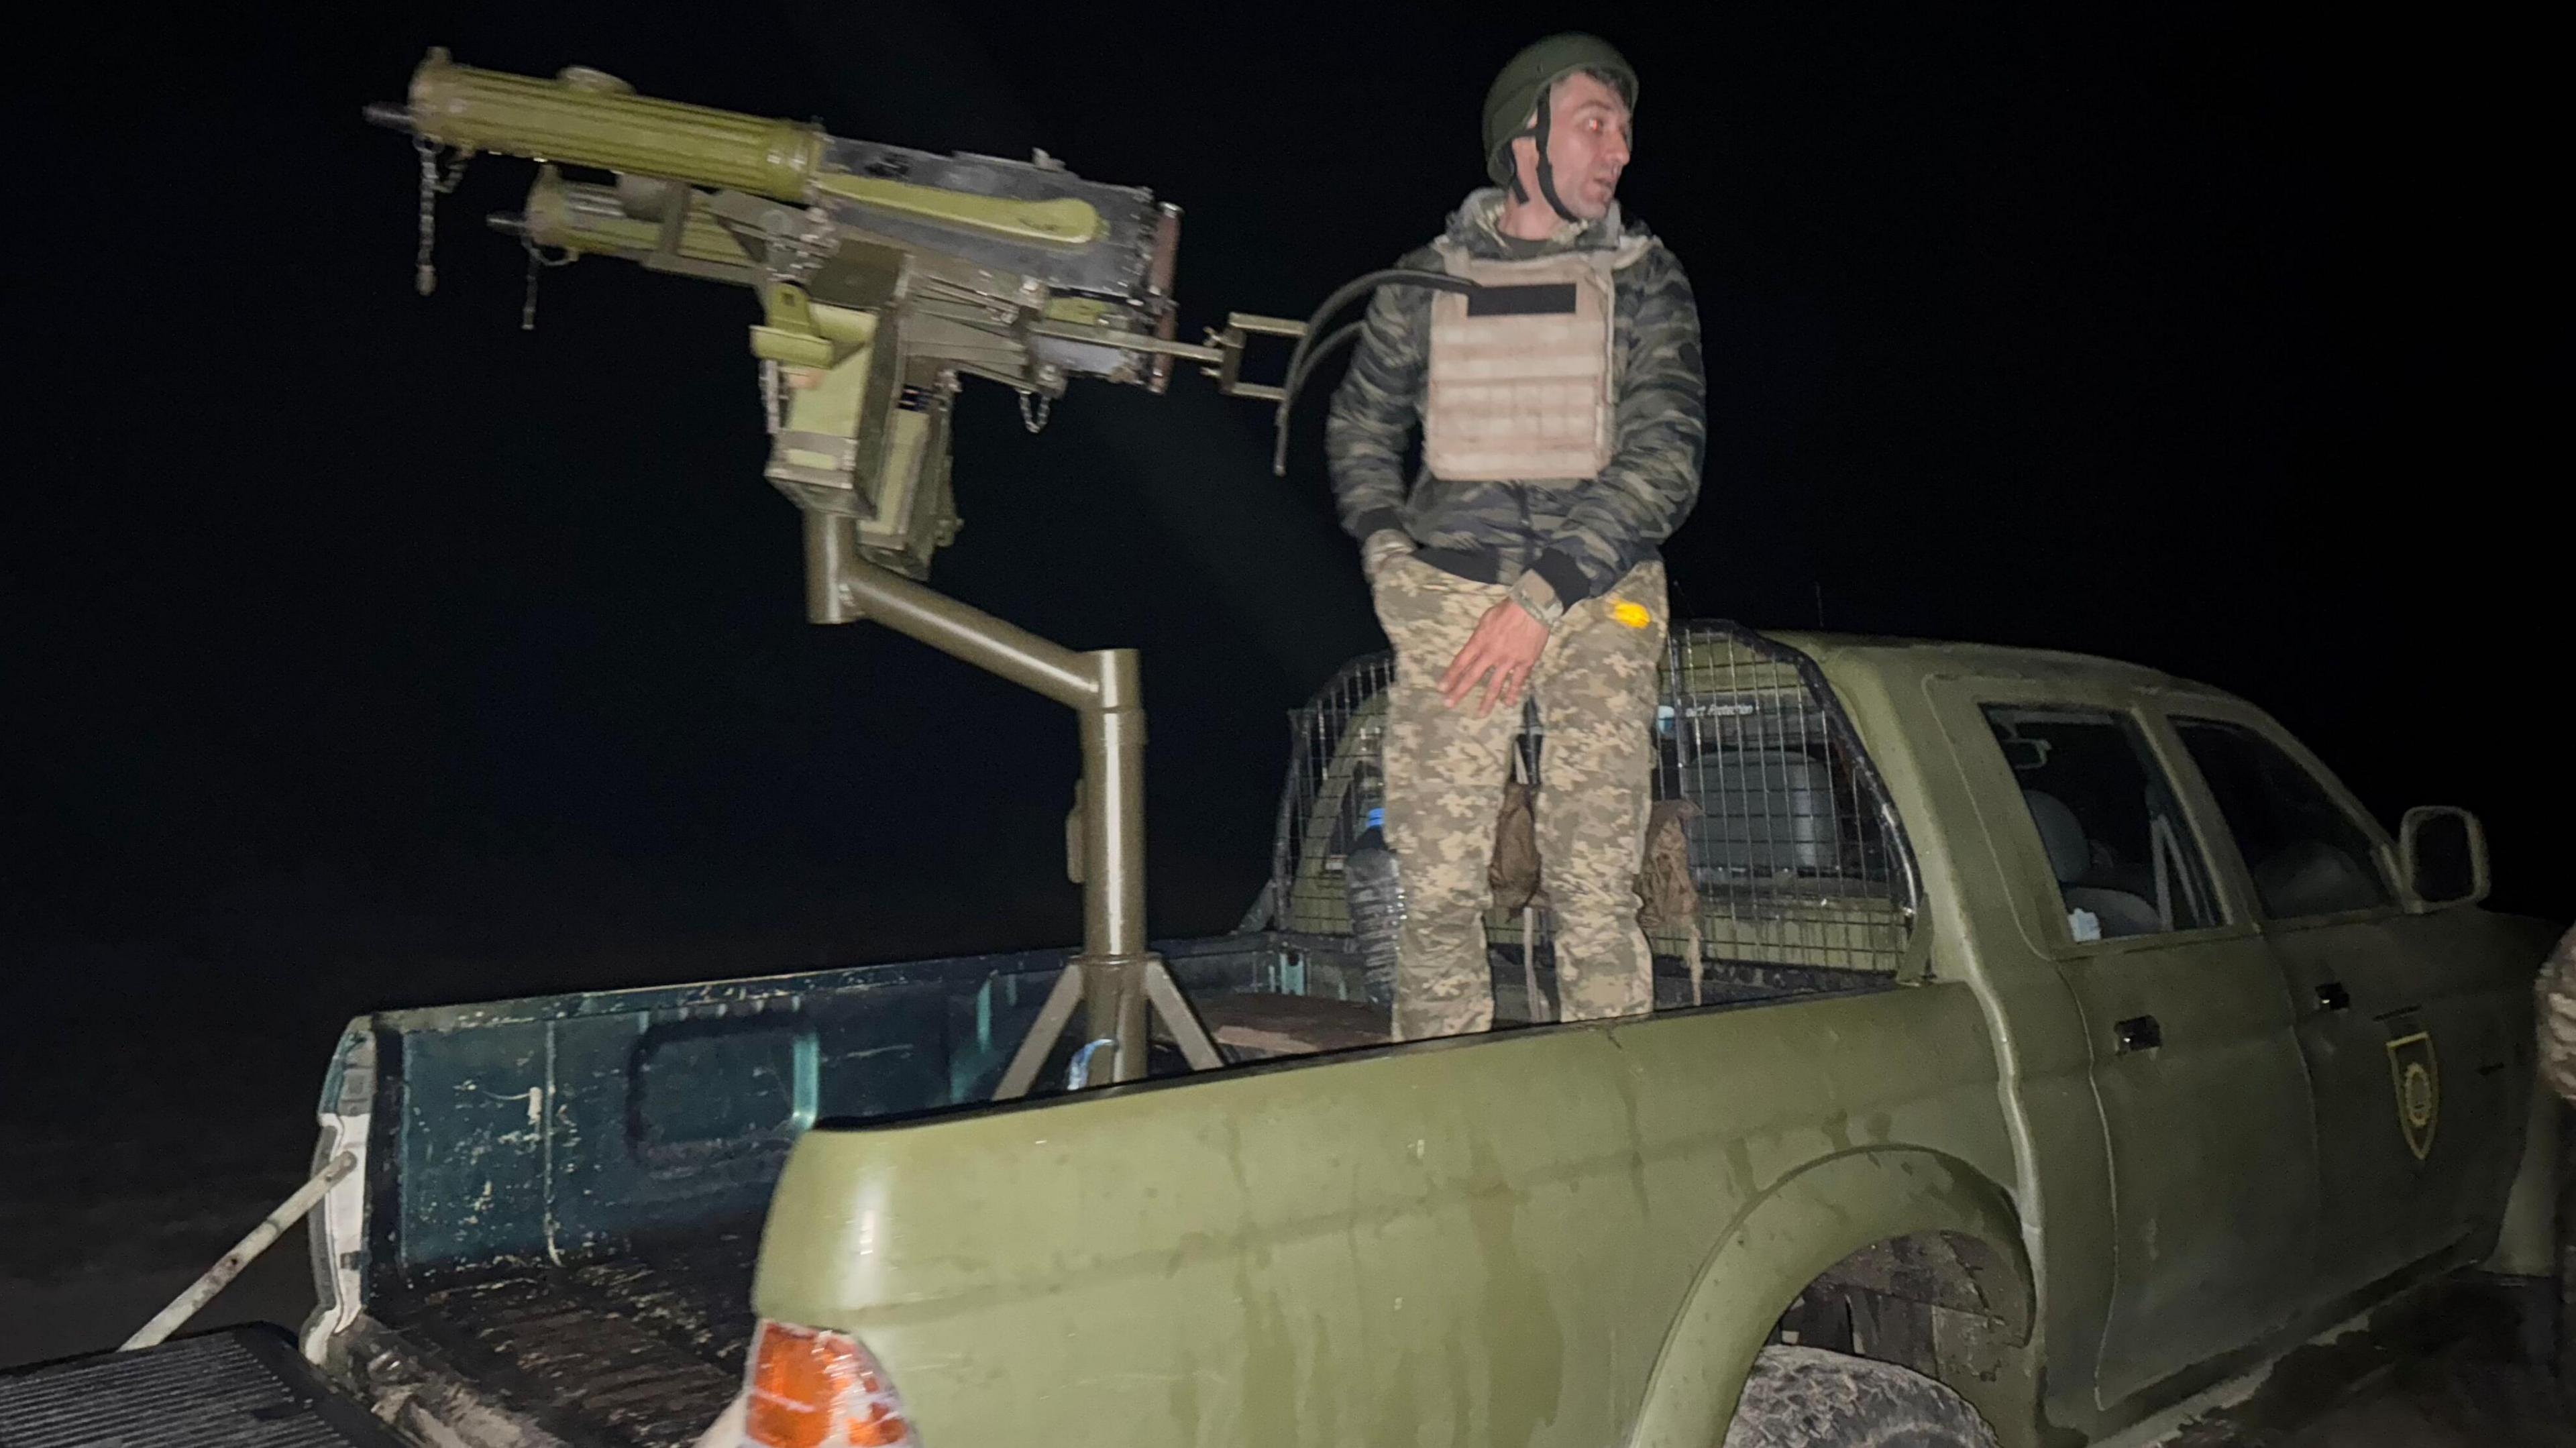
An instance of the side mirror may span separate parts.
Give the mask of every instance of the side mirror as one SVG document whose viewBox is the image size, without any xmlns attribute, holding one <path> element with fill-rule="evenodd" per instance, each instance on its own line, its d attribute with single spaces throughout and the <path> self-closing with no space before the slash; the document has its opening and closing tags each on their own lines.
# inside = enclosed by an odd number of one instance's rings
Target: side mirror
<svg viewBox="0 0 2576 1448">
<path fill-rule="evenodd" d="M 2449 806 L 2418 806 L 2405 812 L 2399 834 L 2400 867 L 2415 909 L 2426 910 L 2472 904 L 2484 899 L 2491 885 L 2488 855 L 2482 828 L 2474 813 Z"/>
</svg>

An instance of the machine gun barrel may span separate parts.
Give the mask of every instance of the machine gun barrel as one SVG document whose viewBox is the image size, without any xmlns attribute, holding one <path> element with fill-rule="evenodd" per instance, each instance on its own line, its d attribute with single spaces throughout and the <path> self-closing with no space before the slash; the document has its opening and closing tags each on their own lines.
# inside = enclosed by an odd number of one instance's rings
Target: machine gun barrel
<svg viewBox="0 0 2576 1448">
<path fill-rule="evenodd" d="M 525 237 L 539 245 L 581 254 L 617 256 L 640 261 L 654 260 L 663 243 L 664 222 L 638 219 L 624 207 L 615 188 L 566 181 L 550 167 L 541 170 L 520 214 L 486 218 L 495 229 Z M 688 209 L 676 235 L 670 238 L 673 258 L 695 274 L 752 284 L 756 274 L 757 261 L 724 229 L 702 196 L 690 192 L 668 204 L 685 204 Z"/>
<path fill-rule="evenodd" d="M 575 68 L 556 79 L 541 79 L 457 65 L 441 50 L 432 50 L 412 76 L 407 105 L 369 107 L 368 119 L 395 123 L 432 142 L 457 148 L 677 180 L 700 186 L 727 188 L 780 200 L 804 202 L 823 161 L 828 138 L 820 127 L 636 95 L 624 83 L 596 71 Z"/>
</svg>

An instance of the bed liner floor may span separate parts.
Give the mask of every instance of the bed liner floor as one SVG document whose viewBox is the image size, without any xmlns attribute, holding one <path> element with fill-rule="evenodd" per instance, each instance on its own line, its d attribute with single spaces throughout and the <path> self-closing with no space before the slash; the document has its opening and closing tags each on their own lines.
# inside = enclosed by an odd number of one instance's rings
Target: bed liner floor
<svg viewBox="0 0 2576 1448">
<path fill-rule="evenodd" d="M 570 1443 L 616 1448 L 686 1448 L 737 1392 L 754 1323 L 749 1290 L 760 1228 L 755 1221 L 691 1233 L 687 1241 L 641 1245 L 614 1256 L 564 1266 L 498 1267 L 423 1281 L 379 1299 L 371 1314 L 402 1337 L 434 1352 L 493 1403 Z"/>
</svg>

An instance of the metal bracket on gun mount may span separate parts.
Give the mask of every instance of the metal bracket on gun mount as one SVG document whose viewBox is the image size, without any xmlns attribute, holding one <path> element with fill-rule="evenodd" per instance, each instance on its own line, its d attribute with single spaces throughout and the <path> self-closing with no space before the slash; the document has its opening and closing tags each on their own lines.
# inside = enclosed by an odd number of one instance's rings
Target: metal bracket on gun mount
<svg viewBox="0 0 2576 1448">
<path fill-rule="evenodd" d="M 1229 314 L 1224 328 L 1206 328 L 1205 342 L 1196 344 L 1084 326 L 1039 321 L 1029 328 L 1032 335 L 1063 341 L 1086 343 L 1156 356 L 1200 363 L 1203 374 L 1215 380 L 1221 395 L 1277 402 L 1285 395 L 1282 387 L 1241 381 L 1243 356 L 1253 336 L 1301 338 L 1309 324 L 1290 319 L 1238 312 Z"/>
<path fill-rule="evenodd" d="M 1446 273 L 1395 267 L 1365 274 L 1337 289 L 1307 321 L 1231 312 L 1224 327 L 1207 329 L 1205 344 L 1110 334 L 1099 330 L 1040 324 L 1030 329 L 1037 335 L 1088 342 L 1198 362 L 1223 395 L 1275 402 L 1273 474 L 1284 476 L 1291 414 L 1297 395 L 1325 357 L 1356 340 L 1366 321 L 1351 322 L 1315 338 L 1323 324 L 1351 303 L 1385 285 L 1409 285 L 1470 295 L 1483 289 L 1476 282 Z M 1296 341 L 1279 385 L 1242 381 L 1244 354 L 1255 335 Z"/>
<path fill-rule="evenodd" d="M 1201 362 L 1205 375 L 1215 379 L 1220 394 L 1276 403 L 1273 474 L 1284 476 L 1291 413 L 1295 399 L 1318 365 L 1330 354 L 1356 340 L 1366 320 L 1350 322 L 1316 339 L 1323 324 L 1351 303 L 1385 285 L 1407 285 L 1466 294 L 1480 291 L 1480 285 L 1460 276 L 1410 268 L 1394 268 L 1367 273 L 1336 290 L 1306 321 L 1231 312 L 1223 329 L 1208 329 L 1206 345 L 1128 340 L 1120 344 L 1132 349 L 1150 350 Z M 1253 335 L 1296 340 L 1279 385 L 1247 383 L 1241 377 L 1244 354 Z"/>
</svg>

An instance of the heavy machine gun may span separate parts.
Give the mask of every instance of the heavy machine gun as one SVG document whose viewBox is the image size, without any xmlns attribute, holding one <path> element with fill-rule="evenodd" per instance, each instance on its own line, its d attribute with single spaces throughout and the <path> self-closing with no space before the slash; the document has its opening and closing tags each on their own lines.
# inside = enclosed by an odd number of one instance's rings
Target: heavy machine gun
<svg viewBox="0 0 2576 1448">
<path fill-rule="evenodd" d="M 948 473 L 950 408 L 964 376 L 982 376 L 1019 391 L 1024 419 L 1035 428 L 1075 376 L 1164 390 L 1176 359 L 1200 361 L 1235 395 L 1277 397 L 1239 378 L 1245 335 L 1296 335 L 1300 323 L 1239 315 L 1201 346 L 1176 342 L 1173 288 L 1181 211 L 1144 190 L 1084 180 L 1041 152 L 1030 162 L 924 152 L 832 137 L 815 124 L 761 118 L 641 96 L 614 76 L 577 66 L 546 80 L 462 66 L 434 49 L 414 74 L 406 103 L 369 107 L 370 120 L 411 132 L 421 153 L 422 225 L 417 288 L 431 291 L 434 201 L 476 152 L 517 156 L 540 163 L 523 209 L 490 220 L 530 249 L 532 288 L 538 265 L 588 255 L 627 258 L 649 269 L 751 288 L 762 310 L 749 335 L 773 441 L 766 476 L 806 514 L 810 613 L 820 623 L 854 616 L 830 586 L 833 560 L 848 553 L 916 579 L 959 527 Z M 569 179 L 566 166 L 603 173 L 593 180 Z"/>
</svg>

